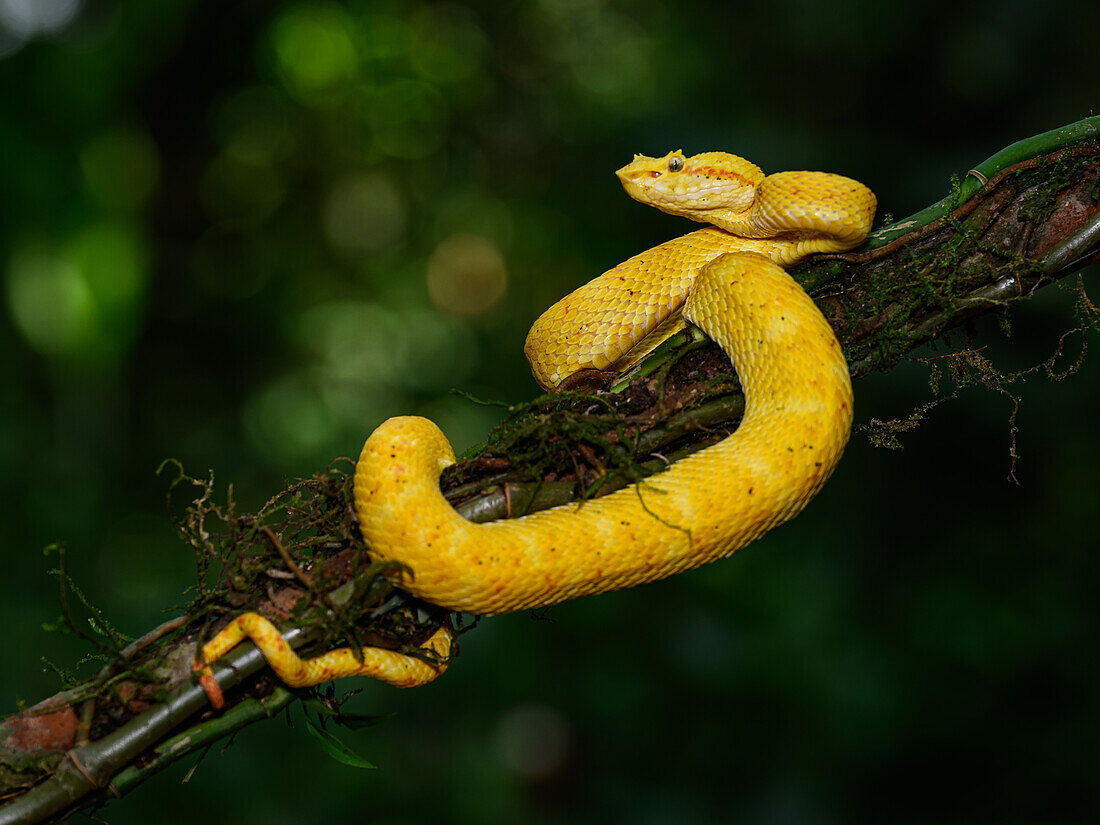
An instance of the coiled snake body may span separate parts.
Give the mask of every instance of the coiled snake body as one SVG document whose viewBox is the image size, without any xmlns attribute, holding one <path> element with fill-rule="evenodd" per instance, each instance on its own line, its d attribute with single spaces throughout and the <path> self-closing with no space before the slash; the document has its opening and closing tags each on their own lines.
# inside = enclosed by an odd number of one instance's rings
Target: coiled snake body
<svg viewBox="0 0 1100 825">
<path fill-rule="evenodd" d="M 732 435 L 640 483 L 580 506 L 567 505 L 509 520 L 474 525 L 457 514 L 439 492 L 438 474 L 456 458 L 449 442 L 434 423 L 419 417 L 389 418 L 368 438 L 356 468 L 354 501 L 371 559 L 400 561 L 415 571 L 401 586 L 425 600 L 456 611 L 493 615 L 650 582 L 728 555 L 800 512 L 831 474 L 846 444 L 852 418 L 852 395 L 846 362 L 831 328 L 806 294 L 781 268 L 811 253 L 848 250 L 867 238 L 876 205 L 872 192 L 856 181 L 827 173 L 787 172 L 766 176 L 749 161 L 720 152 L 686 157 L 678 151 L 659 159 L 638 156 L 617 174 L 631 197 L 711 226 L 660 245 L 617 266 L 555 304 L 532 327 L 525 348 L 537 381 L 549 389 L 581 369 L 621 369 L 690 320 L 728 352 L 746 394 L 744 419 Z M 362 663 L 346 648 L 303 663 L 290 651 L 272 625 L 254 613 L 238 618 L 203 649 L 203 664 L 212 661 L 247 635 L 255 639 L 280 677 L 298 686 L 356 673 L 408 687 L 430 681 L 444 669 L 414 657 L 368 647 Z M 449 655 L 452 635 L 444 628 L 424 646 L 444 659 Z"/>
</svg>

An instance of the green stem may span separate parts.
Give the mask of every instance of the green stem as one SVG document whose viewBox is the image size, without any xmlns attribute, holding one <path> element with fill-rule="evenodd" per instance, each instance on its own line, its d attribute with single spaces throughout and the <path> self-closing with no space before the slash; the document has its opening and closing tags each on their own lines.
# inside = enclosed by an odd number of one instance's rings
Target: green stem
<svg viewBox="0 0 1100 825">
<path fill-rule="evenodd" d="M 951 212 L 979 190 L 987 180 L 1006 168 L 1027 159 L 1094 137 L 1100 137 L 1100 115 L 1098 115 L 1018 141 L 1006 147 L 967 172 L 956 190 L 936 203 L 904 219 L 875 231 L 859 251 L 868 251 L 885 245 L 908 233 L 923 227 Z"/>
<path fill-rule="evenodd" d="M 164 741 L 151 751 L 153 756 L 139 766 L 133 764 L 119 772 L 110 783 L 111 791 L 120 796 L 186 756 L 240 730 L 249 725 L 272 717 L 300 696 L 283 686 L 277 686 L 270 695 L 262 699 L 249 697 L 223 712 Z"/>
</svg>

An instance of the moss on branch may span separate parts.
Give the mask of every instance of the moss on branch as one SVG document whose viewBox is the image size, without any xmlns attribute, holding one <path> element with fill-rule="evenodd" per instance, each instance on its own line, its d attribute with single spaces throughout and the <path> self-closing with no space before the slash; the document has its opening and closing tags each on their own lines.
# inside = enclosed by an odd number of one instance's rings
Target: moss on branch
<svg viewBox="0 0 1100 825">
<path fill-rule="evenodd" d="M 97 675 L 5 720 L 0 733 L 0 823 L 48 821 L 129 790 L 165 764 L 259 718 L 277 686 L 250 644 L 242 645 L 218 678 L 224 686 L 239 685 L 227 698 L 247 705 L 233 725 L 204 715 L 205 698 L 192 677 L 191 661 L 199 644 L 231 616 L 256 609 L 295 629 L 292 643 L 307 652 L 343 644 L 414 647 L 448 617 L 391 586 L 391 568 L 371 564 L 361 541 L 351 502 L 351 463 L 344 459 L 313 478 L 292 483 L 253 514 L 237 512 L 230 486 L 223 502 L 215 500 L 213 482 L 178 474 L 173 489 L 191 499 L 178 521 L 179 536 L 195 551 L 198 586 L 182 617 L 126 647 L 113 643 L 99 649 L 105 663 Z M 1100 117 L 1017 143 L 978 167 L 945 200 L 907 220 L 882 228 L 861 251 L 811 258 L 792 270 L 833 325 L 847 355 L 853 378 L 890 369 L 913 351 L 982 314 L 999 313 L 1097 256 L 1100 207 Z M 442 487 L 461 513 L 478 521 L 515 515 L 616 490 L 724 436 L 735 427 L 744 404 L 725 354 L 690 329 L 666 342 L 624 380 L 590 391 L 547 396 L 510 410 L 482 449 L 446 472 Z M 1009 379 L 969 346 L 932 364 L 934 378 L 946 375 L 956 386 L 978 380 L 1002 392 Z M 1075 330 L 1096 329 L 1100 316 L 1081 288 Z M 878 427 L 883 444 L 920 420 L 921 409 L 908 419 Z M 280 688 L 275 705 L 284 706 L 292 697 Z"/>
</svg>

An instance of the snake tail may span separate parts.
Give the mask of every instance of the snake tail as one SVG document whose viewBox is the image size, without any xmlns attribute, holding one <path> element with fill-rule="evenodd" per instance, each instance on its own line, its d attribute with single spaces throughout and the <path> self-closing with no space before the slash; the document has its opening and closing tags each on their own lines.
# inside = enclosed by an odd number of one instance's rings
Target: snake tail
<svg viewBox="0 0 1100 825">
<path fill-rule="evenodd" d="M 367 676 L 401 688 L 419 687 L 431 682 L 445 671 L 452 653 L 453 634 L 449 627 L 443 625 L 421 647 L 423 657 L 376 647 L 362 647 L 357 651 L 347 647 L 332 650 L 311 659 L 301 659 L 290 646 L 274 624 L 260 614 L 249 612 L 238 616 L 203 647 L 201 659 L 196 662 L 195 669 L 213 705 L 220 708 L 224 702 L 209 665 L 245 639 L 250 639 L 259 649 L 270 667 L 283 682 L 294 688 L 307 687 L 346 676 Z"/>
</svg>

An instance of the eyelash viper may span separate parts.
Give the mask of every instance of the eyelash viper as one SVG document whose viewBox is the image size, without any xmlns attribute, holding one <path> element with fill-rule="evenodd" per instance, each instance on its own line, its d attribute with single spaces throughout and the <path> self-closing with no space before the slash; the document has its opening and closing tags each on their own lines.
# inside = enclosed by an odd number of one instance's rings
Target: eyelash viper
<svg viewBox="0 0 1100 825">
<path fill-rule="evenodd" d="M 744 158 L 716 152 L 685 157 L 679 150 L 659 159 L 640 156 L 617 173 L 630 197 L 710 226 L 644 251 L 563 298 L 536 321 L 524 347 L 537 382 L 551 390 L 580 369 L 624 369 L 690 320 L 728 353 L 745 390 L 745 413 L 734 434 L 633 486 L 592 501 L 485 524 L 469 523 L 455 512 L 439 491 L 439 472 L 456 459 L 451 446 L 436 424 L 419 417 L 395 417 L 381 424 L 365 442 L 355 473 L 355 507 L 372 561 L 395 560 L 413 569 L 401 584 L 409 593 L 454 611 L 493 615 L 635 586 L 725 557 L 801 511 L 830 476 L 846 445 L 852 418 L 852 392 L 846 362 L 831 328 L 806 293 L 781 268 L 812 253 L 845 251 L 863 242 L 870 230 L 877 200 L 868 188 L 851 179 L 820 172 L 783 172 L 768 176 Z M 423 647 L 436 663 L 378 648 L 363 648 L 363 662 L 345 648 L 303 662 L 268 621 L 252 612 L 239 617 L 205 646 L 196 667 L 210 685 L 208 665 L 247 636 L 254 640 L 280 678 L 294 686 L 307 686 L 345 675 L 368 675 L 403 687 L 422 685 L 441 674 L 451 653 L 452 633 L 443 627 Z"/>
</svg>

